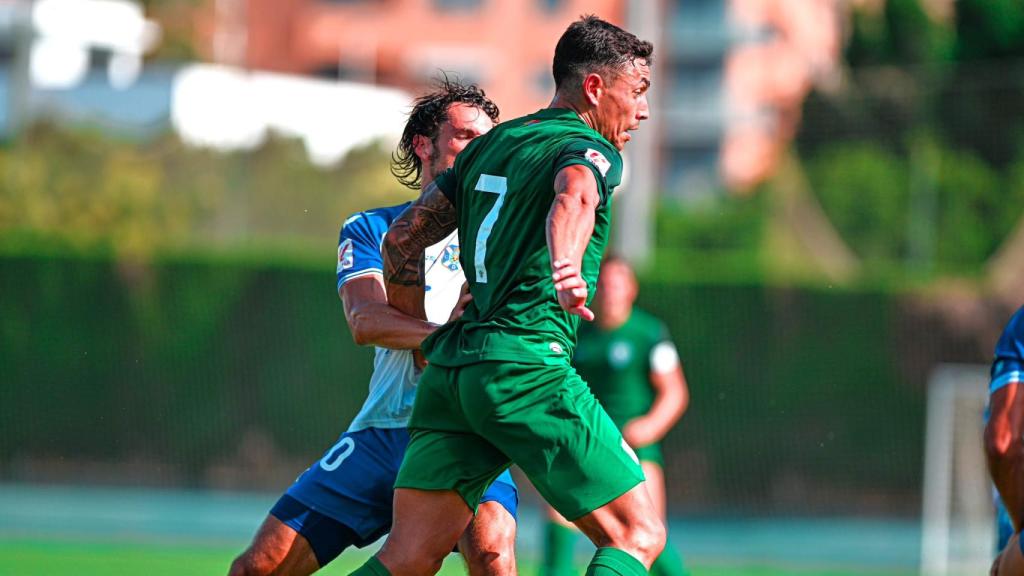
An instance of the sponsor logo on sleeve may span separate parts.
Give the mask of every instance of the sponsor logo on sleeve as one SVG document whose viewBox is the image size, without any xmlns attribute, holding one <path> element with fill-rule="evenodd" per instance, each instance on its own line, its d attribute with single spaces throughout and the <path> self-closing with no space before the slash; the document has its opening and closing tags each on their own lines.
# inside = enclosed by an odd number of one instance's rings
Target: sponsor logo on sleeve
<svg viewBox="0 0 1024 576">
<path fill-rule="evenodd" d="M 601 152 L 594 149 L 588 148 L 585 153 L 585 158 L 598 169 L 602 176 L 604 178 L 611 166 L 611 164 Z"/>
<path fill-rule="evenodd" d="M 341 273 L 343 271 L 352 268 L 354 264 L 354 250 L 352 238 L 347 238 L 338 246 L 338 256 L 337 273 Z"/>
</svg>

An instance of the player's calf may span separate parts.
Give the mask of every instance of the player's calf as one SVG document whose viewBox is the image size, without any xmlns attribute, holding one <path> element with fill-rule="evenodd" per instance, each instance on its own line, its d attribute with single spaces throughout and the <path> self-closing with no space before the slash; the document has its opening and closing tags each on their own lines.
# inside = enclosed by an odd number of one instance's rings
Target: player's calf
<svg viewBox="0 0 1024 576">
<path fill-rule="evenodd" d="M 616 549 L 627 553 L 641 563 L 649 570 L 654 561 L 663 552 L 667 536 L 665 527 L 653 505 L 648 494 L 645 483 L 640 483 L 631 490 L 607 504 L 574 522 L 599 549 L 608 548 Z"/>
</svg>

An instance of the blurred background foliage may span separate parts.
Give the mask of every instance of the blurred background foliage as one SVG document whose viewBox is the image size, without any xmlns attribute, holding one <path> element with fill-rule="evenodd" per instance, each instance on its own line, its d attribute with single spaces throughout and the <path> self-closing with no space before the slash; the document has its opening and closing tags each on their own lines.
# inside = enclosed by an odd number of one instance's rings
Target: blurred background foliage
<svg viewBox="0 0 1024 576">
<path fill-rule="evenodd" d="M 932 19 L 917 0 L 893 0 L 876 7 L 866 4 L 854 10 L 844 57 L 847 64 L 838 82 L 815 90 L 806 101 L 793 149 L 811 197 L 857 262 L 853 281 L 881 286 L 909 279 L 924 283 L 949 276 L 977 279 L 1021 220 L 1024 202 L 1024 15 L 1013 0 L 962 0 L 954 4 L 955 18 Z M 357 151 L 331 169 L 311 166 L 297 141 L 274 139 L 252 152 L 224 154 L 185 147 L 170 134 L 147 141 L 126 140 L 87 127 L 63 128 L 39 124 L 0 150 L 0 247 L 7 252 L 54 250 L 105 254 L 142 262 L 162 253 L 187 251 L 274 255 L 298 262 L 321 261 L 332 251 L 339 224 L 349 213 L 370 206 L 399 203 L 415 195 L 395 182 L 388 171 L 390 144 L 374 145 Z M 777 273 L 786 258 L 771 240 L 779 215 L 772 196 L 789 184 L 769 181 L 750 194 L 723 193 L 695 201 L 662 200 L 656 213 L 657 248 L 644 275 L 653 280 L 749 282 L 793 280 L 794 276 Z M 193 0 L 151 3 L 167 23 L 163 57 L 191 57 L 186 36 L 176 33 L 174 14 L 193 8 Z"/>
<path fill-rule="evenodd" d="M 312 254 L 332 253 L 340 224 L 348 214 L 372 206 L 394 204 L 409 200 L 415 193 L 399 185 L 389 173 L 390 153 L 375 144 L 355 151 L 332 169 L 313 167 L 298 141 L 273 139 L 260 149 L 246 153 L 224 154 L 186 147 L 171 134 L 148 142 L 118 140 L 87 129 L 63 130 L 41 124 L 0 150 L 0 246 L 9 251 L 52 249 L 108 254 L 136 261 L 147 260 L 161 252 L 266 249 L 301 259 Z"/>
</svg>

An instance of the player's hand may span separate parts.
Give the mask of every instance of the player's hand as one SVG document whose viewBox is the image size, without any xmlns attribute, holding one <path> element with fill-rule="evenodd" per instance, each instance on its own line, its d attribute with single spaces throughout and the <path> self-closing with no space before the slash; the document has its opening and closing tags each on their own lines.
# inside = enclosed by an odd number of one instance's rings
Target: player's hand
<svg viewBox="0 0 1024 576">
<path fill-rule="evenodd" d="M 630 447 L 637 449 L 647 446 L 659 440 L 656 436 L 657 430 L 646 421 L 642 416 L 631 420 L 625 423 L 622 428 L 622 434 L 623 438 Z"/>
<path fill-rule="evenodd" d="M 417 370 L 421 371 L 425 368 L 428 363 L 423 354 L 421 350 L 412 350 L 413 354 L 414 366 Z"/>
<path fill-rule="evenodd" d="M 472 300 L 472 296 L 469 292 L 469 285 L 467 281 L 462 287 L 459 298 L 455 306 L 452 310 L 448 319 L 449 323 L 457 320 L 462 316 L 471 300 Z"/>
<path fill-rule="evenodd" d="M 578 270 L 566 258 L 553 263 L 554 271 L 552 275 L 559 305 L 568 312 L 580 316 L 583 320 L 593 321 L 595 315 L 586 305 L 589 288 Z"/>
</svg>

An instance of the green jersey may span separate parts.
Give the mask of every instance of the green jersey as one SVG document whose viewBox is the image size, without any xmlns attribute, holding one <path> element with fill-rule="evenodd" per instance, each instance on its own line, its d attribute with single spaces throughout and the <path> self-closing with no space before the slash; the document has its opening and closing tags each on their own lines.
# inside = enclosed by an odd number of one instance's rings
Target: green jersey
<svg viewBox="0 0 1024 576">
<path fill-rule="evenodd" d="M 596 212 L 594 232 L 583 257 L 582 275 L 589 285 L 591 298 L 610 229 L 611 193 L 621 180 L 622 161 L 617 149 L 569 109 L 549 108 L 528 116 L 505 122 L 470 143 L 457 158 L 454 167 L 437 176 L 435 183 L 456 208 L 462 263 L 473 299 L 460 320 L 442 327 L 424 342 L 423 349 L 430 363 L 452 367 L 483 361 L 511 361 L 530 364 L 565 364 L 571 358 L 580 319 L 559 307 L 551 275 L 551 264 L 546 238 L 546 223 L 554 198 L 554 179 L 559 170 L 574 164 L 590 168 L 596 178 L 601 200 Z"/>
<path fill-rule="evenodd" d="M 650 378 L 651 373 L 675 368 L 678 359 L 665 326 L 651 315 L 634 308 L 628 320 L 622 325 L 612 331 L 604 331 L 595 324 L 587 324 L 580 330 L 578 347 L 572 363 L 617 426 L 621 427 L 630 420 L 647 413 L 653 400 L 653 391 Z"/>
</svg>

